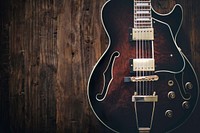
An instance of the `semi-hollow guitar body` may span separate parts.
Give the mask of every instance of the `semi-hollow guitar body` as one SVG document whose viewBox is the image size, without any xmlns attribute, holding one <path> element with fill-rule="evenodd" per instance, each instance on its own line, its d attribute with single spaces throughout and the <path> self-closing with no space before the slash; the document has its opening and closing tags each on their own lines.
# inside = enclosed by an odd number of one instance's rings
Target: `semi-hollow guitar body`
<svg viewBox="0 0 200 133">
<path fill-rule="evenodd" d="M 109 39 L 109 45 L 93 69 L 88 82 L 88 97 L 90 105 L 96 116 L 103 124 L 113 132 L 128 133 L 160 133 L 169 132 L 175 129 L 185 122 L 191 115 L 197 103 L 199 95 L 199 85 L 196 74 L 191 64 L 182 51 L 176 41 L 182 22 L 182 7 L 177 4 L 170 13 L 163 15 L 159 14 L 152 9 L 150 0 L 112 0 L 106 2 L 102 9 L 102 22 Z"/>
</svg>

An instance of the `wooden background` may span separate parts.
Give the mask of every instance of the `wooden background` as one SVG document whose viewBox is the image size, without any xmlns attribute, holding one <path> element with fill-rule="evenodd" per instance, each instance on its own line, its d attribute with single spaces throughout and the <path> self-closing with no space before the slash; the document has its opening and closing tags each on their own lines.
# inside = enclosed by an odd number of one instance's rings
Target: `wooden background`
<svg viewBox="0 0 200 133">
<path fill-rule="evenodd" d="M 87 98 L 87 83 L 89 75 L 93 67 L 100 56 L 104 51 L 108 45 L 108 41 L 100 20 L 100 14 L 101 8 L 106 0 L 0 0 L 0 132 L 3 133 L 96 133 L 109 132 L 95 117 L 89 106 Z M 152 0 L 153 7 L 161 13 L 166 13 L 171 10 L 175 3 L 180 3 L 184 9 L 184 19 L 182 32 L 188 37 L 192 54 L 192 62 L 200 78 L 200 4 L 199 0 Z M 200 112 L 200 106 L 199 103 L 197 109 L 187 123 L 177 129 L 174 133 L 180 132 L 185 133 L 192 132 L 199 130 Z"/>
</svg>

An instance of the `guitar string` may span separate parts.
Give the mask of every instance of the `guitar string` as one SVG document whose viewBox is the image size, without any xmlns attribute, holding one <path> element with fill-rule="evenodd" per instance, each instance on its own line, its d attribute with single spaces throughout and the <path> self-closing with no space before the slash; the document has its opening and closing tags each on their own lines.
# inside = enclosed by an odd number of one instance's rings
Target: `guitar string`
<svg viewBox="0 0 200 133">
<path fill-rule="evenodd" d="M 152 57 L 155 61 L 154 56 L 154 44 L 153 40 L 151 41 L 152 47 Z M 153 94 L 153 81 L 151 84 L 151 90 Z M 153 21 L 151 16 L 151 27 L 153 27 Z M 150 15 L 152 15 L 151 12 L 150 13 Z M 150 6 L 151 7 L 151 4 L 150 2 Z M 150 10 L 152 9 L 150 8 Z M 155 64 L 155 62 L 153 63 Z M 155 65 L 154 66 L 155 69 Z M 153 72 L 152 73 L 153 75 Z"/>
<path fill-rule="evenodd" d="M 139 42 L 139 59 L 143 58 L 142 57 L 143 49 L 142 50 L 143 46 L 142 35 L 142 31 L 139 30 L 139 36 L 138 34 L 139 38 L 138 40 Z M 139 95 L 142 95 L 143 91 L 141 90 L 143 90 L 142 85 L 142 81 L 139 81 Z M 140 69 L 138 69 L 139 73 L 139 77 L 141 77 L 143 72 L 142 72 L 141 68 L 142 70 L 142 65 L 144 64 L 140 63 L 139 64 L 138 68 Z M 138 24 L 137 22 L 138 26 L 138 28 L 141 29 L 142 27 L 142 23 L 141 25 L 142 21 L 141 20 L 143 19 L 139 19 L 137 20 L 141 23 Z M 142 18 L 142 13 L 138 13 L 140 14 L 136 17 L 138 18 Z M 138 5 L 137 8 L 139 7 L 139 11 L 142 11 L 142 6 Z"/>
<path fill-rule="evenodd" d="M 138 59 L 142 58 L 141 57 L 141 42 L 140 38 L 141 36 L 140 31 L 136 31 L 139 32 L 138 35 L 138 40 L 137 38 L 138 42 Z M 140 12 L 138 16 L 138 13 L 136 18 L 138 19 L 136 19 L 137 23 L 137 28 L 140 29 L 140 23 L 138 23 L 139 21 L 138 17 L 139 19 L 141 16 Z M 138 85 L 139 93 L 138 91 L 139 95 L 141 95 L 142 91 L 141 93 L 141 83 L 142 82 L 138 81 Z M 142 76 L 141 75 L 140 66 L 140 62 L 139 65 L 136 67 L 138 67 L 137 71 L 138 73 L 138 77 Z M 140 11 L 141 11 L 141 6 L 136 6 L 137 10 Z M 136 3 L 137 5 L 137 2 Z"/>
<path fill-rule="evenodd" d="M 140 42 L 139 46 L 140 48 L 139 53 L 140 53 L 139 57 L 141 60 L 142 56 L 142 39 L 140 39 L 139 40 Z M 139 84 L 140 91 L 140 95 L 142 95 L 142 84 L 140 80 L 139 82 L 140 86 Z M 142 37 L 142 33 L 141 35 L 142 32 L 139 32 L 139 36 L 141 36 L 138 38 L 141 38 Z M 141 77 L 142 76 L 142 72 L 140 69 L 139 72 L 140 73 L 139 76 Z M 139 6 L 141 12 L 142 9 L 142 8 L 143 7 Z M 140 14 L 140 19 L 142 16 L 142 14 Z M 141 29 L 141 26 L 139 26 L 139 29 Z M 141 66 L 138 67 L 141 69 Z"/>
<path fill-rule="evenodd" d="M 150 86 L 149 84 L 151 83 L 148 80 L 147 83 L 146 82 L 147 86 Z M 148 73 L 148 75 L 150 75 L 150 72 L 148 71 L 147 73 Z M 149 89 L 147 90 L 149 92 L 149 90 L 151 88 L 147 87 Z M 148 52 L 150 52 L 150 49 L 148 49 Z M 148 45 L 150 45 L 148 40 Z M 150 58 L 150 56 L 147 57 Z M 148 93 L 150 95 L 150 93 Z M 148 9 L 147 9 L 148 12 Z M 149 24 L 148 25 L 149 25 Z M 149 54 L 149 53 L 148 53 Z M 150 66 L 150 65 L 149 65 Z"/>
<path fill-rule="evenodd" d="M 149 87 L 148 87 L 148 91 L 149 93 L 148 94 L 150 95 L 150 89 L 152 88 L 150 87 L 151 85 L 150 85 L 151 84 L 151 81 L 148 81 L 148 85 Z M 151 54 L 150 53 L 151 53 L 151 46 L 148 51 L 149 52 L 149 55 L 148 58 L 151 58 Z M 148 45 L 151 45 L 151 41 L 148 41 Z M 151 71 L 148 72 L 148 75 L 151 75 Z M 148 7 L 148 9 L 147 9 L 149 11 L 149 14 L 150 14 L 150 10 L 149 9 L 150 7 Z M 151 28 L 151 25 L 148 23 L 148 25 L 150 25 L 150 28 Z M 149 64 L 149 66 L 151 65 Z M 149 3 L 150 4 L 150 3 Z M 150 6 L 150 5 L 149 6 Z M 150 16 L 149 16 L 150 17 Z M 151 22 L 150 22 L 151 23 Z"/>
<path fill-rule="evenodd" d="M 141 33 L 141 34 L 142 49 L 141 50 L 142 56 L 141 54 L 142 58 L 141 56 L 142 60 L 144 57 L 144 50 L 145 40 L 143 39 L 144 37 L 145 32 L 143 31 L 139 33 Z M 141 17 L 142 22 L 141 20 L 141 26 L 139 26 L 143 29 L 145 26 L 144 27 L 145 21 L 146 20 L 142 20 L 143 19 L 145 19 L 145 17 L 143 13 L 141 13 Z M 145 62 L 142 62 L 141 66 L 142 64 L 142 71 L 141 69 L 142 73 L 141 71 L 142 75 L 143 76 L 144 76 L 145 64 Z M 143 94 L 144 96 L 145 94 L 144 81 L 141 81 Z M 144 11 L 144 6 L 141 5 L 141 11 Z"/>
<path fill-rule="evenodd" d="M 146 58 L 150 58 L 149 55 L 148 51 L 149 53 L 149 46 L 148 48 L 149 44 L 149 40 L 147 39 L 146 41 L 146 45 L 147 49 L 146 47 L 147 54 Z M 146 81 L 145 84 L 145 89 L 146 87 L 145 91 L 146 89 L 146 95 L 150 93 L 148 93 L 149 87 L 148 86 L 149 82 L 150 81 Z M 145 29 L 146 28 L 150 28 L 148 19 L 144 24 Z M 146 6 L 146 8 L 144 8 L 144 11 L 148 11 L 149 6 Z M 150 17 L 148 13 L 147 12 L 146 17 L 144 14 L 145 18 L 149 18 Z M 149 75 L 150 75 L 150 72 L 148 71 L 144 74 Z M 146 67 L 150 66 L 150 62 L 149 62 Z M 149 4 L 148 1 L 147 2 L 146 0 L 147 4 Z M 146 33 L 147 35 L 148 37 L 148 33 Z"/>
<path fill-rule="evenodd" d="M 144 50 L 143 52 L 144 43 L 143 39 L 144 35 L 144 31 L 141 30 L 140 35 L 141 33 L 141 55 L 142 61 L 144 57 L 143 58 Z M 140 18 L 141 18 L 141 22 L 140 28 L 143 29 L 143 24 L 144 26 L 143 22 L 144 24 L 144 20 L 143 21 L 142 19 L 144 19 L 144 18 L 143 14 L 141 12 Z M 144 65 L 145 62 L 142 62 L 141 65 L 141 70 L 142 68 L 141 72 L 141 76 L 145 75 L 144 74 L 144 67 L 143 69 Z M 143 83 L 145 82 L 141 81 L 141 85 L 142 89 L 141 87 L 142 91 L 143 96 L 144 94 L 144 84 Z M 141 4 L 140 8 L 142 12 L 143 10 L 143 6 Z"/>
<path fill-rule="evenodd" d="M 136 60 L 138 57 L 138 41 L 136 40 L 135 44 L 136 42 Z M 137 15 L 134 16 L 134 28 L 137 28 L 136 23 L 136 17 Z M 134 11 L 136 15 L 137 8 L 136 10 L 136 1 L 134 1 Z M 138 87 L 138 83 L 136 80 L 136 92 L 139 93 Z M 136 77 L 138 77 L 138 71 L 136 71 Z M 134 67 L 136 66 L 132 66 Z M 135 69 L 136 68 L 134 68 L 134 69 Z"/>
<path fill-rule="evenodd" d="M 138 34 L 140 35 L 138 35 L 139 37 L 138 36 L 139 40 L 138 38 L 139 44 L 139 60 L 141 57 L 141 43 L 140 36 L 141 38 L 140 30 Z M 142 82 L 138 81 L 139 87 L 138 85 L 139 89 L 139 95 L 143 94 L 142 93 L 141 88 L 141 83 Z M 138 70 L 139 76 L 138 74 L 139 78 L 141 75 L 140 66 L 140 62 L 138 66 Z M 138 19 L 137 24 L 138 24 L 137 28 L 140 29 L 140 22 L 138 25 L 139 20 Z M 140 9 L 138 9 L 140 12 L 141 8 L 140 6 L 139 6 L 136 7 Z M 136 17 L 139 18 L 141 17 L 141 14 L 140 14 Z"/>
<path fill-rule="evenodd" d="M 146 94 L 149 94 L 150 96 L 150 86 L 149 88 L 150 84 L 149 86 L 150 82 L 151 81 L 146 81 L 146 86 L 145 84 L 146 90 Z M 150 45 L 150 41 L 148 39 L 146 44 L 148 48 L 147 49 L 147 54 L 146 58 L 151 58 L 150 54 L 149 56 L 150 48 L 148 46 Z M 146 23 L 146 27 L 151 28 L 151 26 L 148 20 Z M 145 10 L 149 11 L 148 10 L 148 9 L 150 7 L 149 3 L 150 4 L 147 0 L 146 2 L 148 3 L 149 6 L 147 6 L 147 8 Z M 148 14 L 147 13 L 146 18 L 147 18 L 151 17 L 149 15 L 150 12 L 148 12 Z M 152 72 L 148 71 L 147 70 L 146 75 L 150 75 L 150 73 Z M 150 64 L 149 62 L 147 66 L 150 66 Z"/>
<path fill-rule="evenodd" d="M 148 81 L 149 88 L 148 86 L 149 95 L 151 95 L 151 90 L 150 92 L 151 88 L 151 82 L 153 81 Z M 150 10 L 151 4 L 150 6 L 151 3 L 149 1 L 149 8 L 148 6 L 149 9 L 148 9 L 150 16 L 149 17 L 151 17 L 151 11 Z M 149 49 L 149 58 L 152 58 L 150 52 L 151 54 L 151 46 Z M 151 45 L 151 41 L 149 41 L 148 43 L 149 47 Z M 147 73 L 149 74 L 147 75 L 151 75 L 151 71 Z M 151 20 L 149 26 L 150 24 L 150 28 L 152 28 L 151 24 Z M 150 19 L 151 19 L 152 18 L 150 18 Z"/>
<path fill-rule="evenodd" d="M 142 37 L 141 36 L 142 46 L 142 60 L 144 57 L 144 50 L 145 40 L 143 40 L 143 35 L 144 33 L 145 35 L 144 31 L 140 33 L 143 34 L 141 35 Z M 144 69 L 145 65 L 145 62 L 143 62 L 142 67 L 142 76 L 144 76 L 144 72 L 145 68 Z M 143 95 L 145 95 L 144 81 L 142 81 L 142 85 Z M 144 23 L 145 22 L 142 22 L 141 26 L 143 29 L 144 25 L 143 27 Z M 145 10 L 144 9 L 144 8 L 142 5 L 141 8 L 142 10 L 141 11 Z M 145 18 L 144 14 L 140 15 L 143 16 L 140 18 Z"/>
</svg>

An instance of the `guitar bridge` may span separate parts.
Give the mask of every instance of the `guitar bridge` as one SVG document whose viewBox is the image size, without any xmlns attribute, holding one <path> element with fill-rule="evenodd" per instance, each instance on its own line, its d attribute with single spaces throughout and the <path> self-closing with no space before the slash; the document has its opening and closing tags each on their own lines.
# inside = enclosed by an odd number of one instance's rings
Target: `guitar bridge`
<svg viewBox="0 0 200 133">
<path fill-rule="evenodd" d="M 136 76 L 128 77 L 124 77 L 124 82 L 136 82 L 149 81 L 155 81 L 159 80 L 159 77 L 156 75 L 151 75 L 149 76 L 140 76 L 134 77 Z"/>
</svg>

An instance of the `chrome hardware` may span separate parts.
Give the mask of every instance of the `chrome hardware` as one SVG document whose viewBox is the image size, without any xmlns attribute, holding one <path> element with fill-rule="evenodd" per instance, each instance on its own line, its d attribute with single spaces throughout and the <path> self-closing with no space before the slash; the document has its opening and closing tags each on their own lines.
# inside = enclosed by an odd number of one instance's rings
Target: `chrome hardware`
<svg viewBox="0 0 200 133">
<path fill-rule="evenodd" d="M 153 95 L 137 95 L 137 93 L 135 93 L 132 97 L 132 102 L 157 102 L 158 101 L 158 97 L 154 91 Z"/>
<path fill-rule="evenodd" d="M 184 101 L 182 104 L 182 107 L 187 110 L 188 109 L 190 108 L 190 105 L 188 101 Z"/>
<path fill-rule="evenodd" d="M 149 96 L 149 95 L 142 96 L 144 95 L 137 95 L 137 93 L 136 91 L 132 97 L 132 101 L 134 104 L 136 123 L 139 133 L 150 133 L 151 128 L 153 123 L 154 114 L 156 103 L 154 103 L 158 101 L 158 96 L 157 98 L 156 92 L 153 92 L 153 95 Z M 137 113 L 140 110 L 137 110 L 137 104 L 142 104 L 139 102 L 148 102 L 148 104 L 152 104 L 153 105 L 152 108 L 151 116 L 150 117 L 148 113 L 144 113 L 144 115 L 148 115 L 146 116 L 152 118 L 150 119 L 150 123 L 149 123 L 150 125 L 148 126 L 144 125 L 146 126 L 141 126 L 141 123 L 139 123 L 139 117 Z"/>
<path fill-rule="evenodd" d="M 173 80 L 169 80 L 168 83 L 169 86 L 173 86 L 174 85 L 174 81 Z"/>
<path fill-rule="evenodd" d="M 154 29 L 152 28 L 147 28 L 141 29 L 137 28 L 133 28 L 132 31 L 132 39 L 135 40 L 154 40 Z M 139 21 L 151 21 L 151 18 L 137 18 L 134 20 Z"/>
<path fill-rule="evenodd" d="M 171 99 L 175 99 L 176 95 L 174 91 L 170 91 L 168 94 L 168 98 Z"/>
<path fill-rule="evenodd" d="M 131 64 L 133 71 L 155 71 L 155 59 L 153 58 L 142 58 L 138 59 L 131 59 L 133 64 Z"/>
<path fill-rule="evenodd" d="M 193 88 L 193 84 L 191 82 L 187 82 L 185 85 L 185 88 L 190 90 L 191 89 Z"/>
<path fill-rule="evenodd" d="M 165 116 L 169 118 L 172 118 L 173 116 L 173 111 L 172 110 L 168 110 L 165 112 Z"/>
</svg>

